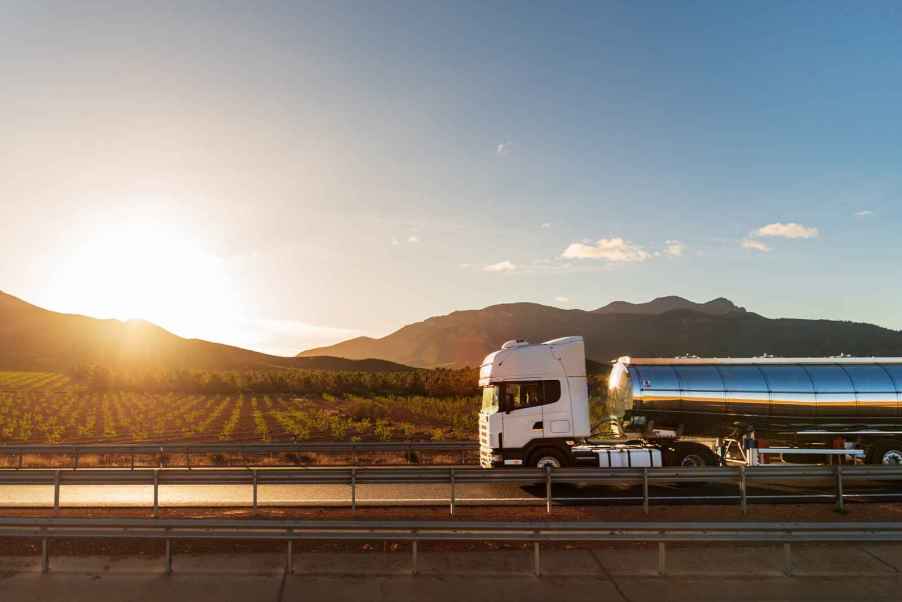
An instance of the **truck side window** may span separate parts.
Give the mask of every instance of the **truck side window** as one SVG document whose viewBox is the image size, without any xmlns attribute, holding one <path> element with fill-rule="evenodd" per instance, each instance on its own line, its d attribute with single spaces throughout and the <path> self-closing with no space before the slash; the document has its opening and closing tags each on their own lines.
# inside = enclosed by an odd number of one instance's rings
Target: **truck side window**
<svg viewBox="0 0 902 602">
<path fill-rule="evenodd" d="M 505 411 L 510 411 L 520 409 L 526 406 L 526 401 L 523 389 L 523 385 L 520 383 L 513 382 L 504 384 L 504 407 Z"/>
<path fill-rule="evenodd" d="M 525 406 L 532 406 L 541 405 L 543 402 L 543 389 L 541 381 L 523 383 L 521 391 L 525 394 Z"/>
<path fill-rule="evenodd" d="M 561 388 L 560 381 L 556 380 L 550 380 L 546 381 L 542 381 L 544 394 L 543 397 L 543 403 L 548 404 L 553 403 L 559 400 L 561 396 Z"/>
<path fill-rule="evenodd" d="M 554 380 L 541 381 L 511 382 L 503 384 L 502 411 L 510 411 L 549 404 L 558 401 L 561 396 L 561 388 L 560 381 Z"/>
</svg>

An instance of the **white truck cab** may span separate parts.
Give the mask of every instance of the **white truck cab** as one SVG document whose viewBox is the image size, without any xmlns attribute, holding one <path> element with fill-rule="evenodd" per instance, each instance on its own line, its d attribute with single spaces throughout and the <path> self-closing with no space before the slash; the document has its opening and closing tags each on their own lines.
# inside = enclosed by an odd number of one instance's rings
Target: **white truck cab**
<svg viewBox="0 0 902 602">
<path fill-rule="evenodd" d="M 568 449 L 574 440 L 588 437 L 591 429 L 589 415 L 584 343 L 581 336 L 557 338 L 540 344 L 530 344 L 519 339 L 504 343 L 501 349 L 487 356 L 480 367 L 479 384 L 483 389 L 483 402 L 479 417 L 481 461 L 483 466 L 552 464 L 558 466 L 568 463 Z"/>
<path fill-rule="evenodd" d="M 584 340 L 581 336 L 570 336 L 536 344 L 514 339 L 503 344 L 500 350 L 488 355 L 480 366 L 479 384 L 483 389 L 483 402 L 479 418 L 480 464 L 486 468 L 505 466 L 559 467 L 579 465 L 600 467 L 646 467 L 663 465 L 660 446 L 642 441 L 617 441 L 595 442 L 589 440 L 591 433 Z"/>
</svg>

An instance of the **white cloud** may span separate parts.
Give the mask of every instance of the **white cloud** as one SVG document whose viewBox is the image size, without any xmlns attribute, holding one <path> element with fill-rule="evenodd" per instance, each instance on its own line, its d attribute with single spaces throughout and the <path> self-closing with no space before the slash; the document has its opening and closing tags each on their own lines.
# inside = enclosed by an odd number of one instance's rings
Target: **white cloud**
<svg viewBox="0 0 902 602">
<path fill-rule="evenodd" d="M 682 256 L 685 250 L 685 244 L 677 240 L 666 240 L 665 245 L 664 254 L 669 256 L 676 257 Z"/>
<path fill-rule="evenodd" d="M 609 239 L 600 239 L 593 245 L 582 243 L 571 243 L 564 251 L 561 256 L 565 258 L 598 259 L 614 262 L 643 262 L 652 256 L 642 247 L 618 237 Z"/>
<path fill-rule="evenodd" d="M 392 246 L 398 246 L 400 243 L 397 237 L 392 237 L 391 242 Z"/>
<path fill-rule="evenodd" d="M 511 146 L 510 142 L 503 142 L 496 145 L 496 154 L 500 156 L 504 156 L 509 154 Z"/>
<path fill-rule="evenodd" d="M 861 217 L 865 217 L 874 215 L 874 212 L 871 210 L 862 210 L 857 212 L 856 211 L 855 216 Z"/>
<path fill-rule="evenodd" d="M 420 242 L 420 238 L 416 235 L 410 235 L 407 240 L 408 243 L 418 243 Z"/>
<path fill-rule="evenodd" d="M 505 260 L 497 263 L 484 266 L 482 270 L 489 272 L 497 272 L 512 271 L 516 269 L 516 265 L 509 260 Z"/>
<path fill-rule="evenodd" d="M 564 296 L 558 296 L 554 298 L 555 301 L 561 303 L 565 303 L 569 302 L 569 298 Z"/>
<path fill-rule="evenodd" d="M 764 243 L 758 240 L 747 238 L 741 241 L 741 246 L 744 248 L 756 251 L 763 252 L 769 252 L 770 248 Z"/>
<path fill-rule="evenodd" d="M 550 228 L 552 224 L 549 222 L 544 222 L 546 223 L 542 223 L 540 227 L 543 229 L 548 229 Z"/>
<path fill-rule="evenodd" d="M 778 237 L 792 239 L 803 238 L 805 239 L 818 237 L 819 233 L 818 229 L 813 227 L 807 227 L 797 223 L 781 223 L 777 222 L 763 226 L 753 233 L 754 236 L 765 237 Z"/>
</svg>

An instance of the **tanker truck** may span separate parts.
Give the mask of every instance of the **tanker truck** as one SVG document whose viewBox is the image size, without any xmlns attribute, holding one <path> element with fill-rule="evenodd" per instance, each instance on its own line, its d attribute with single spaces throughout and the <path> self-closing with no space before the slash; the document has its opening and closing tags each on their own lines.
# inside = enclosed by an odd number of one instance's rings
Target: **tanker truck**
<svg viewBox="0 0 902 602">
<path fill-rule="evenodd" d="M 622 357 L 614 361 L 608 381 L 607 405 L 611 415 L 606 435 L 600 437 L 591 426 L 584 340 L 577 335 L 535 344 L 522 340 L 507 341 L 499 350 L 488 355 L 480 366 L 479 384 L 482 389 L 482 406 L 479 416 L 480 465 L 487 468 L 505 466 L 575 466 L 614 467 L 699 466 L 742 462 L 747 464 L 812 458 L 902 465 L 902 358 L 774 358 L 648 358 Z"/>
</svg>

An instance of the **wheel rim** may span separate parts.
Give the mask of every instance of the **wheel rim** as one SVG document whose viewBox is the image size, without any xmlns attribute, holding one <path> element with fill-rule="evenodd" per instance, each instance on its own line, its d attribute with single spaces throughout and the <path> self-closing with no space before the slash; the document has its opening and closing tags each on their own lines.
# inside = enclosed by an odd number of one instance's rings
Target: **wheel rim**
<svg viewBox="0 0 902 602">
<path fill-rule="evenodd" d="M 902 451 L 896 450 L 894 449 L 885 451 L 882 457 L 882 464 L 897 465 L 902 464 Z"/>
<path fill-rule="evenodd" d="M 560 468 L 561 464 L 559 460 L 552 456 L 543 456 L 538 459 L 536 464 L 537 468 L 544 468 L 547 466 L 554 468 Z"/>
<path fill-rule="evenodd" d="M 705 461 L 700 455 L 696 454 L 687 454 L 682 460 L 680 465 L 683 467 L 700 467 L 705 466 Z"/>
</svg>

